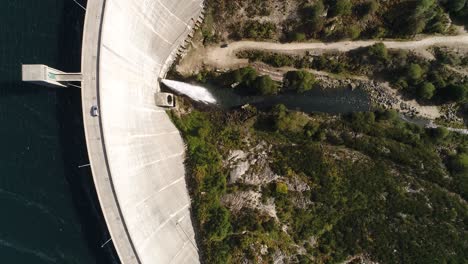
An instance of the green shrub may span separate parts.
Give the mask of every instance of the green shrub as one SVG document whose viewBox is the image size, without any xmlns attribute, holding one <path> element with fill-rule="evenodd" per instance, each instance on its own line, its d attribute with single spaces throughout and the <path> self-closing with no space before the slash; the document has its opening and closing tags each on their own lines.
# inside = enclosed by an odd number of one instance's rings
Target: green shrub
<svg viewBox="0 0 468 264">
<path fill-rule="evenodd" d="M 271 112 L 274 118 L 274 125 L 275 130 L 282 132 L 297 133 L 302 133 L 305 127 L 309 120 L 306 115 L 302 113 L 293 111 L 288 111 L 286 107 L 282 104 L 274 106 Z"/>
<path fill-rule="evenodd" d="M 281 182 L 277 182 L 276 185 L 276 193 L 281 194 L 288 194 L 288 187 L 285 183 Z"/>
<path fill-rule="evenodd" d="M 380 42 L 373 45 L 368 48 L 367 52 L 371 58 L 372 58 L 375 60 L 382 61 L 386 61 L 388 58 L 389 57 L 387 48 L 386 47 L 383 43 Z"/>
<path fill-rule="evenodd" d="M 319 134 L 316 133 L 320 131 L 319 130 L 320 125 L 317 123 L 310 121 L 305 125 L 304 130 L 304 132 L 306 136 L 310 138 L 311 137 L 315 137 Z"/>
<path fill-rule="evenodd" d="M 468 85 L 466 84 L 462 85 L 449 85 L 449 86 L 444 89 L 446 89 L 446 93 L 449 100 L 457 102 L 461 102 L 465 100 L 467 98 L 468 94 Z"/>
<path fill-rule="evenodd" d="M 413 63 L 409 65 L 407 75 L 410 80 L 415 81 L 420 80 L 423 74 L 423 71 L 420 65 L 418 64 Z"/>
<path fill-rule="evenodd" d="M 276 25 L 270 22 L 248 21 L 244 27 L 243 33 L 243 37 L 249 38 L 260 39 L 269 39 L 273 38 L 276 33 Z"/>
<path fill-rule="evenodd" d="M 289 89 L 291 89 L 297 92 L 302 93 L 312 89 L 314 85 L 316 82 L 314 75 L 307 71 L 301 70 L 299 71 L 290 71 L 285 74 L 285 86 Z"/>
<path fill-rule="evenodd" d="M 188 144 L 187 168 L 195 219 L 200 228 L 200 253 L 207 263 L 239 263 L 246 259 L 253 260 L 260 255 L 255 252 L 259 245 L 268 245 L 268 254 L 262 256 L 262 260 L 269 262 L 274 261 L 274 252 L 281 251 L 287 256 L 297 257 L 297 244 L 304 247 L 302 262 L 313 259 L 312 263 L 339 263 L 350 256 L 365 252 L 370 258 L 381 263 L 463 263 L 465 259 L 466 245 L 464 237 L 467 207 L 465 201 L 468 196 L 468 156 L 465 144 L 466 137 L 454 133 L 447 136 L 445 130 L 441 129 L 442 140 L 434 141 L 430 130 L 427 134 L 418 126 L 396 121 L 397 112 L 357 113 L 347 120 L 340 117 L 329 118 L 320 114 L 308 115 L 287 110 L 283 104 L 273 107 L 272 112 L 255 114 L 258 119 L 287 120 L 279 133 L 268 130 L 258 130 L 242 121 L 244 110 L 200 112 L 196 110 L 173 118 Z M 253 143 L 266 141 L 269 146 L 268 157 L 270 167 L 274 173 L 283 177 L 294 176 L 311 189 L 296 193 L 280 180 L 272 182 L 261 187 L 236 183 L 229 186 L 229 191 L 260 189 L 263 203 L 273 197 L 278 219 L 274 219 L 260 210 L 244 208 L 239 212 L 230 212 L 220 204 L 220 200 L 226 193 L 226 175 L 230 171 L 222 165 L 230 150 L 240 149 L 238 143 L 246 134 L 231 138 L 229 131 L 248 131 Z M 326 141 L 318 143 L 310 139 L 322 131 L 341 137 L 338 143 L 333 143 L 328 136 Z M 445 159 L 445 151 L 458 145 L 457 154 Z M 288 226 L 288 233 L 282 232 L 280 226 Z M 388 247 L 398 249 L 389 254 Z M 310 244 L 313 238 L 318 246 Z M 442 165 L 445 161 L 449 171 Z"/>
<path fill-rule="evenodd" d="M 306 40 L 306 36 L 305 33 L 297 32 L 296 31 L 293 35 L 293 36 L 292 40 L 297 42 L 301 42 Z"/>
<path fill-rule="evenodd" d="M 274 95 L 278 93 L 279 89 L 278 85 L 272 80 L 270 76 L 266 75 L 265 76 L 261 76 L 257 77 L 253 83 L 252 87 L 254 88 L 256 94 L 265 95 Z"/>
<path fill-rule="evenodd" d="M 266 63 L 275 67 L 293 66 L 294 64 L 294 60 L 290 56 L 283 54 L 271 53 L 273 54 L 269 54 L 264 60 Z"/>
<path fill-rule="evenodd" d="M 373 125 L 375 122 L 375 114 L 372 112 L 357 112 L 351 114 L 351 124 L 354 130 L 360 132 L 368 132 L 372 130 L 373 129 Z"/>
<path fill-rule="evenodd" d="M 383 27 L 379 26 L 375 26 L 375 27 L 369 29 L 368 32 L 369 37 L 375 39 L 379 39 L 385 37 L 387 33 L 387 30 Z"/>
<path fill-rule="evenodd" d="M 227 235 L 231 227 L 229 219 L 229 211 L 223 207 L 219 206 L 213 208 L 209 210 L 209 215 L 207 224 L 205 226 L 205 230 L 207 231 L 209 240 L 214 241 L 220 241 L 224 239 Z"/>
<path fill-rule="evenodd" d="M 361 30 L 359 26 L 355 25 L 352 25 L 348 27 L 347 32 L 347 36 L 352 39 L 356 39 L 359 38 L 360 34 L 361 34 Z"/>
<path fill-rule="evenodd" d="M 234 70 L 222 77 L 223 78 L 225 83 L 230 85 L 236 83 L 240 84 L 241 85 L 250 86 L 257 77 L 257 73 L 255 69 L 249 66 L 247 67 L 241 68 Z"/>
<path fill-rule="evenodd" d="M 431 129 L 431 136 L 435 139 L 439 141 L 442 140 L 444 140 L 449 134 L 450 133 L 448 129 L 444 127 L 436 127 L 438 128 Z"/>
<path fill-rule="evenodd" d="M 393 121 L 398 119 L 399 115 L 397 111 L 393 109 L 387 109 L 389 110 L 385 110 L 378 113 L 378 119 L 381 120 L 389 121 Z"/>
<path fill-rule="evenodd" d="M 370 0 L 364 3 L 364 11 L 365 15 L 371 15 L 375 13 L 378 9 L 379 7 L 379 3 L 375 0 Z"/>
<path fill-rule="evenodd" d="M 333 5 L 332 3 L 331 15 L 334 16 L 341 16 L 350 15 L 352 12 L 353 5 L 351 1 L 349 0 L 335 0 L 334 3 Z"/>
<path fill-rule="evenodd" d="M 449 12 L 458 12 L 462 10 L 465 6 L 467 1 L 465 0 L 443 0 L 444 5 L 445 5 Z"/>
<path fill-rule="evenodd" d="M 466 153 L 461 153 L 452 158 L 451 163 L 451 168 L 456 172 L 468 172 L 468 154 Z"/>
<path fill-rule="evenodd" d="M 322 1 L 320 0 L 313 5 L 309 4 L 304 5 L 304 7 L 298 11 L 301 16 L 302 21 L 312 21 L 316 19 L 322 15 L 323 12 L 324 14 L 325 7 Z"/>
<path fill-rule="evenodd" d="M 306 5 L 299 11 L 303 25 L 303 30 L 309 34 L 310 35 L 314 34 L 322 30 L 323 26 L 324 26 L 325 20 L 322 16 L 322 12 L 323 14 L 325 9 L 322 0 L 318 1 L 313 5 L 308 4 Z"/>
<path fill-rule="evenodd" d="M 436 89 L 434 85 L 433 84 L 429 82 L 425 82 L 424 84 L 419 87 L 418 91 L 418 95 L 419 97 L 427 100 L 431 99 L 434 95 Z"/>
<path fill-rule="evenodd" d="M 231 85 L 237 83 L 236 89 L 239 93 L 247 95 L 276 95 L 279 91 L 279 87 L 277 83 L 271 79 L 271 77 L 267 75 L 263 76 L 258 76 L 257 72 L 254 68 L 250 67 L 245 67 L 243 68 L 237 69 L 225 74 L 220 77 L 219 83 L 226 85 Z"/>
</svg>

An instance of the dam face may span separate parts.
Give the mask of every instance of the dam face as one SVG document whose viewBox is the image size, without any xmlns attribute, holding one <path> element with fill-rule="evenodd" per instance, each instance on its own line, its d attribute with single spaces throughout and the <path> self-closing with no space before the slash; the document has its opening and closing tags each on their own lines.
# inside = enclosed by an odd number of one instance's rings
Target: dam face
<svg viewBox="0 0 468 264">
<path fill-rule="evenodd" d="M 164 109 L 155 106 L 154 94 L 159 91 L 158 78 L 163 77 L 176 55 L 177 50 L 191 32 L 203 9 L 202 0 L 88 0 L 83 38 L 82 63 L 82 96 L 84 123 L 89 157 L 96 188 L 109 231 L 119 257 L 123 263 L 199 263 L 199 258 L 190 213 L 190 201 L 185 180 L 184 159 L 185 148 L 180 133 L 171 122 Z"/>
</svg>

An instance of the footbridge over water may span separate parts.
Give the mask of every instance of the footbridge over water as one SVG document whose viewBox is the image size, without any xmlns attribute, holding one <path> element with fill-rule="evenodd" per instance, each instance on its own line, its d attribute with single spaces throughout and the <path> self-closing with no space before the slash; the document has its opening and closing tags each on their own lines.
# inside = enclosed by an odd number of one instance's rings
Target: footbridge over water
<svg viewBox="0 0 468 264">
<path fill-rule="evenodd" d="M 83 34 L 82 55 L 82 72 L 69 78 L 81 77 L 83 119 L 90 164 L 100 204 L 114 245 L 122 263 L 199 263 L 199 258 L 190 211 L 190 202 L 185 179 L 184 160 L 185 148 L 180 134 L 167 115 L 164 108 L 157 106 L 154 96 L 160 92 L 158 79 L 163 78 L 175 58 L 203 17 L 203 0 L 88 0 Z M 97 108 L 100 114 L 93 114 Z"/>
</svg>

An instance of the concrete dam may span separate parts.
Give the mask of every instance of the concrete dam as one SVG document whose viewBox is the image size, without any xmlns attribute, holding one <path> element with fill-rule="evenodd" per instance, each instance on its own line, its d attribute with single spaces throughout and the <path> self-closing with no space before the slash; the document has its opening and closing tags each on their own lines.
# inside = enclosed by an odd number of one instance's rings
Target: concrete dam
<svg viewBox="0 0 468 264">
<path fill-rule="evenodd" d="M 121 263 L 199 263 L 199 257 L 190 212 L 190 199 L 186 185 L 184 163 L 185 147 L 180 134 L 163 109 L 155 105 L 155 93 L 160 92 L 158 78 L 163 78 L 178 52 L 202 16 L 203 0 L 88 0 L 83 35 L 82 58 L 82 99 L 84 126 L 90 162 L 96 189 L 107 225 Z M 97 108 L 100 114 L 90 113 Z"/>
</svg>

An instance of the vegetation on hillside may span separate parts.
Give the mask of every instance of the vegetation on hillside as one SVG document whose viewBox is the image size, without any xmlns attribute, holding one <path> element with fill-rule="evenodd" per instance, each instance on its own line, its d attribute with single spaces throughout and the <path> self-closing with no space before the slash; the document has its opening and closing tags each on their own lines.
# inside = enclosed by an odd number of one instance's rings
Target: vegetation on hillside
<svg viewBox="0 0 468 264">
<path fill-rule="evenodd" d="M 245 260 L 254 263 L 264 263 L 280 259 L 294 263 L 336 263 L 358 256 L 382 263 L 463 263 L 467 261 L 468 215 L 468 143 L 467 136 L 449 132 L 445 129 L 425 129 L 400 121 L 394 111 L 368 112 L 330 118 L 324 115 L 309 115 L 288 110 L 280 104 L 267 113 L 251 107 L 226 113 L 216 112 L 185 111 L 184 115 L 172 114 L 173 118 L 188 145 L 188 167 L 190 191 L 193 199 L 193 209 L 200 234 L 200 249 L 205 263 L 241 263 Z M 233 150 L 248 150 L 259 144 L 269 145 L 268 165 L 279 178 L 258 185 L 230 181 L 226 159 Z M 239 211 L 232 211 L 224 201 L 224 197 L 246 192 L 260 193 L 262 204 L 272 200 L 277 218 L 256 208 L 246 207 Z M 304 186 L 300 192 L 290 182 L 302 182 Z"/>
<path fill-rule="evenodd" d="M 353 50 L 343 54 L 326 54 L 319 56 L 308 55 L 304 56 L 297 56 L 258 51 L 246 51 L 239 53 L 240 57 L 247 58 L 251 61 L 260 61 L 275 67 L 291 66 L 298 68 L 308 68 L 340 74 L 347 72 L 355 74 L 364 75 L 374 78 L 386 79 L 403 92 L 420 100 L 435 103 L 442 103 L 453 102 L 464 103 L 468 98 L 468 78 L 448 68 L 447 66 L 468 65 L 467 57 L 456 56 L 447 51 L 441 52 L 437 47 L 434 54 L 441 59 L 429 61 L 409 52 L 402 50 L 387 50 L 384 44 L 378 43 L 369 47 Z"/>
<path fill-rule="evenodd" d="M 308 39 L 320 39 L 329 41 L 346 38 L 354 39 L 361 38 L 408 38 L 420 33 L 450 33 L 451 19 L 458 23 L 468 25 L 468 5 L 465 0 L 391 0 L 387 1 L 369 0 L 317 0 L 305 1 L 297 0 L 285 1 L 273 0 L 269 1 L 255 0 L 207 0 L 209 18 L 213 18 L 205 37 L 211 41 L 221 41 L 227 37 L 233 39 L 245 38 L 290 41 L 304 41 Z"/>
<path fill-rule="evenodd" d="M 298 71 L 290 71 L 285 74 L 283 83 L 273 81 L 269 75 L 259 75 L 255 69 L 249 66 L 248 67 L 239 68 L 225 73 L 219 74 L 212 72 L 204 72 L 197 75 L 195 79 L 200 82 L 208 83 L 224 87 L 232 87 L 237 92 L 242 95 L 275 95 L 279 93 L 290 92 L 303 93 L 312 89 L 318 83 L 312 73 L 300 70 Z"/>
<path fill-rule="evenodd" d="M 300 71 L 290 71 L 285 74 L 284 80 L 285 84 L 284 86 L 288 88 L 297 92 L 302 93 L 312 89 L 316 83 L 315 76 L 311 73 L 303 70 L 298 70 Z"/>
<path fill-rule="evenodd" d="M 443 127 L 429 129 L 402 121 L 395 110 L 381 110 L 343 115 L 308 114 L 287 109 L 283 104 L 260 110 L 250 105 L 224 112 L 214 109 L 198 110 L 182 101 L 179 110 L 171 111 L 171 116 L 187 144 L 187 172 L 200 253 L 205 263 L 272 263 L 281 259 L 286 263 L 356 263 L 360 260 L 379 263 L 466 263 L 468 259 L 468 136 L 452 132 Z M 377 38 L 410 38 L 418 34 L 452 34 L 452 22 L 468 25 L 468 1 L 464 0 L 270 0 L 207 0 L 207 11 L 201 33 L 205 44 L 242 39 L 277 41 L 296 41 Z M 309 53 L 290 55 L 259 51 L 241 51 L 238 56 L 280 68 L 285 72 L 282 83 L 277 74 L 262 75 L 253 67 L 219 71 L 202 70 L 194 76 L 197 81 L 230 88 L 242 95 L 275 95 L 281 93 L 304 93 L 321 86 L 338 75 L 359 75 L 363 81 L 387 81 L 406 97 L 417 99 L 421 105 L 438 105 L 463 110 L 468 121 L 468 57 L 457 51 L 442 47 L 429 49 L 436 60 L 429 60 L 416 53 L 403 50 L 389 50 L 382 42 L 344 53 L 333 52 L 316 55 Z M 315 77 L 316 70 L 333 73 Z"/>
<path fill-rule="evenodd" d="M 239 94 L 246 95 L 273 95 L 279 93 L 279 84 L 272 80 L 271 77 L 266 75 L 260 76 L 254 68 L 250 67 L 246 67 L 242 68 L 236 69 L 224 74 L 220 75 L 213 75 L 205 78 L 205 82 L 209 81 L 219 85 L 235 87 L 235 89 Z"/>
</svg>

